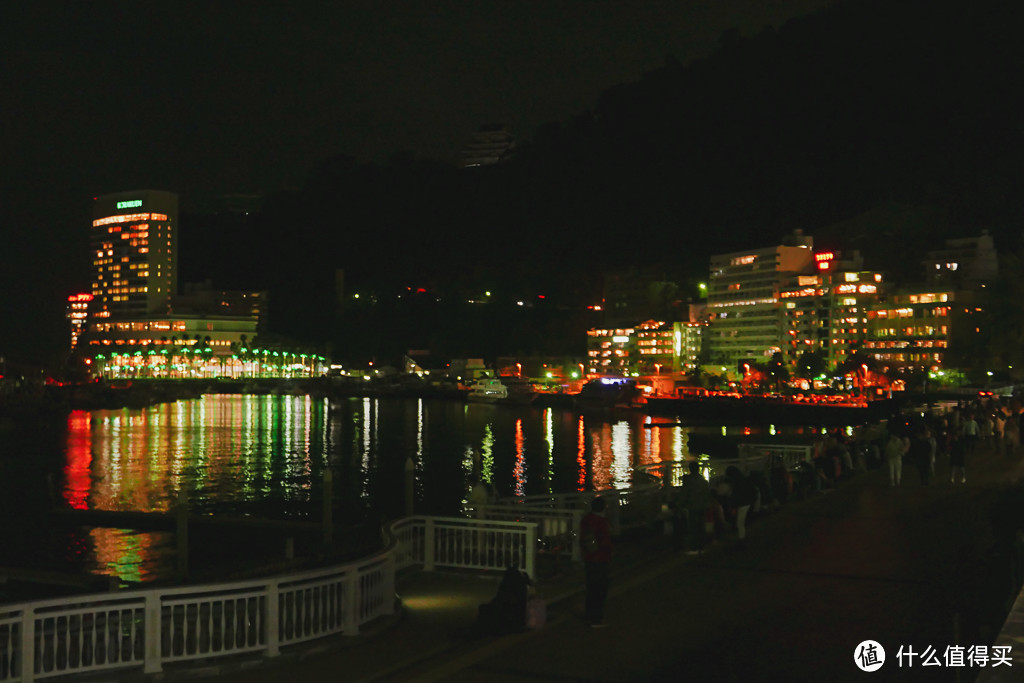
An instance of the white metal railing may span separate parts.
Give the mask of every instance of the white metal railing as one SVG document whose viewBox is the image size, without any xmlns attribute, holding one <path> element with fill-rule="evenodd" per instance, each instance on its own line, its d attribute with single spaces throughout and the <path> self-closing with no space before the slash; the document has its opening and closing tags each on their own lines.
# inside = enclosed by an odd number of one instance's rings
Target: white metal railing
<svg viewBox="0 0 1024 683">
<path fill-rule="evenodd" d="M 400 532 L 405 538 L 403 545 L 410 549 L 411 555 L 405 559 L 406 564 L 421 563 L 426 571 L 437 568 L 502 569 L 514 564 L 530 575 L 534 574 L 537 532 L 535 523 L 452 517 L 418 517 L 402 520 Z M 406 523 L 413 519 L 411 530 Z"/>
<path fill-rule="evenodd" d="M 481 519 L 526 522 L 536 524 L 538 541 L 541 548 L 556 551 L 569 551 L 572 561 L 582 561 L 581 550 L 577 542 L 578 530 L 584 514 L 583 509 L 551 508 L 522 505 L 498 504 L 488 504 L 468 508 L 466 513 Z"/>
<path fill-rule="evenodd" d="M 741 444 L 739 448 L 739 465 L 744 471 L 759 470 L 766 471 L 779 464 L 788 470 L 794 469 L 799 463 L 810 461 L 812 457 L 812 447 L 808 445 L 749 444 Z"/>
<path fill-rule="evenodd" d="M 561 510 L 568 511 L 589 509 L 590 501 L 598 494 L 607 500 L 607 516 L 614 536 L 621 534 L 622 529 L 644 526 L 656 519 L 661 503 L 661 483 L 659 478 L 648 473 L 641 467 L 634 472 L 635 484 L 630 488 L 593 491 L 581 491 L 559 494 L 533 494 L 526 496 L 500 498 L 495 505 L 516 509 L 531 510 Z"/>
<path fill-rule="evenodd" d="M 344 565 L 250 581 L 98 594 L 0 606 L 0 682 L 24 682 L 79 673 L 135 668 L 150 674 L 160 672 L 165 664 L 249 653 L 277 656 L 280 648 L 335 634 L 355 635 L 366 622 L 394 612 L 396 571 L 418 564 L 427 569 L 446 567 L 472 569 L 503 569 L 513 564 L 532 575 L 534 571 L 537 531 L 536 523 L 457 518 L 413 517 L 400 520 L 390 526 L 388 547 L 379 554 Z"/>
</svg>

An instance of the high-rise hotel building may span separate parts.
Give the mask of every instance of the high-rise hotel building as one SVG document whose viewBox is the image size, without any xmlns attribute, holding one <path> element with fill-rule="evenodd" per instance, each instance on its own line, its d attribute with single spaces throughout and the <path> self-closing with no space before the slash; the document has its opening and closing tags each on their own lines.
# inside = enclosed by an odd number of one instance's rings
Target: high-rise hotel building
<svg viewBox="0 0 1024 683">
<path fill-rule="evenodd" d="M 128 318 L 150 315 L 163 315 L 168 313 L 177 288 L 176 230 L 178 214 L 178 196 L 173 193 L 152 189 L 103 195 L 95 199 L 90 240 L 92 267 L 92 276 L 90 318 L 96 320 L 107 318 Z"/>
<path fill-rule="evenodd" d="M 762 362 L 781 349 L 780 291 L 791 277 L 799 273 L 810 272 L 814 258 L 812 238 L 796 231 L 786 244 L 771 247 L 711 256 L 707 306 L 710 325 L 707 334 L 711 364 L 733 369 L 743 362 Z"/>
</svg>

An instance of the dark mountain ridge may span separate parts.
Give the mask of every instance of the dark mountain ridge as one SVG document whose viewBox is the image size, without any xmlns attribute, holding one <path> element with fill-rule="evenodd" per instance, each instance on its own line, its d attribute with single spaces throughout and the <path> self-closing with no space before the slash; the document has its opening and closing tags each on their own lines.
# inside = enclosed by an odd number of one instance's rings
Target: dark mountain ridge
<svg viewBox="0 0 1024 683">
<path fill-rule="evenodd" d="M 385 299 L 425 289 L 405 302 L 465 301 L 487 288 L 501 301 L 542 295 L 565 306 L 579 306 L 599 299 L 604 271 L 643 266 L 690 285 L 705 278 L 710 254 L 771 245 L 795 228 L 820 236 L 833 248 L 862 250 L 870 267 L 888 269 L 896 280 L 915 279 L 924 250 L 946 238 L 992 231 L 999 246 L 1010 246 L 1024 225 L 1019 186 L 1024 122 L 1010 102 L 1022 90 L 1021 6 L 995 0 L 969 3 L 850 1 L 749 38 L 726 33 L 715 56 L 684 66 L 671 59 L 639 81 L 609 88 L 591 110 L 569 121 L 542 126 L 507 164 L 463 170 L 400 153 L 384 166 L 363 165 L 341 155 L 318 163 L 302 191 L 270 197 L 262 213 L 241 224 L 203 233 L 202 254 L 237 253 L 235 266 L 203 260 L 184 220 L 182 266 L 199 273 L 221 272 L 224 286 L 246 285 L 272 289 L 273 326 L 296 336 L 323 340 L 333 336 L 335 272 L 344 269 L 346 296 L 361 290 Z"/>
</svg>

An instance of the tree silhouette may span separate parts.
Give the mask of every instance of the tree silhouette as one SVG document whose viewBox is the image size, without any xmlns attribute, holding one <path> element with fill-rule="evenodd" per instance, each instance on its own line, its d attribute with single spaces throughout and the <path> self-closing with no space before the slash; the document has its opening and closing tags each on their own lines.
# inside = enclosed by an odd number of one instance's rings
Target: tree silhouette
<svg viewBox="0 0 1024 683">
<path fill-rule="evenodd" d="M 777 392 L 790 376 L 782 352 L 775 352 L 767 363 L 766 372 L 767 375 L 772 381 Z"/>
<path fill-rule="evenodd" d="M 795 373 L 797 377 L 810 380 L 816 378 L 825 374 L 827 367 L 826 361 L 820 352 L 816 351 L 804 351 L 797 360 Z"/>
</svg>

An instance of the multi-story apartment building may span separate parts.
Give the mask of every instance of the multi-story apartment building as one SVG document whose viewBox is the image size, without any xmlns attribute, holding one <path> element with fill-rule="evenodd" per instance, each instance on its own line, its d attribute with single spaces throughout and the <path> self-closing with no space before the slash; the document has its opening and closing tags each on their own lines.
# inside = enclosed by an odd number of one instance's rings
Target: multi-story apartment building
<svg viewBox="0 0 1024 683">
<path fill-rule="evenodd" d="M 635 347 L 634 362 L 630 365 L 633 372 L 642 375 L 668 373 L 673 372 L 675 364 L 674 339 L 674 325 L 654 320 L 649 320 L 637 325 L 635 329 Z"/>
<path fill-rule="evenodd" d="M 503 162 L 508 159 L 516 146 L 515 139 L 504 125 L 495 123 L 482 126 L 472 134 L 470 143 L 462 150 L 462 168 L 468 168 L 486 166 Z"/>
<path fill-rule="evenodd" d="M 842 363 L 854 349 L 864 346 L 868 336 L 868 314 L 881 292 L 883 276 L 880 272 L 863 270 L 863 260 L 857 252 L 849 260 L 842 260 L 837 252 L 815 253 L 816 273 L 794 276 L 789 285 L 780 291 L 783 336 L 781 341 L 786 362 L 793 366 L 804 352 L 817 352 L 829 369 L 834 369 Z"/>
<path fill-rule="evenodd" d="M 148 190 L 103 195 L 94 200 L 90 245 L 92 252 L 91 319 L 116 318 L 168 313 L 177 287 L 176 233 L 178 202 L 177 195 L 169 192 Z"/>
<path fill-rule="evenodd" d="M 588 329 L 587 350 L 587 375 L 616 375 L 625 376 L 630 374 L 635 352 L 635 329 L 631 327 L 624 328 Z"/>
<path fill-rule="evenodd" d="M 709 325 L 705 322 L 690 321 L 692 322 L 673 322 L 673 371 L 688 373 L 699 367 L 703 360 L 705 335 Z"/>
<path fill-rule="evenodd" d="M 865 351 L 877 358 L 882 367 L 891 369 L 914 368 L 937 370 L 949 365 L 951 350 L 967 349 L 981 332 L 981 316 L 983 309 L 976 291 L 917 288 L 891 294 L 886 301 L 877 303 L 868 313 L 868 339 L 865 343 Z M 953 359 L 953 365 L 963 365 L 967 359 L 959 357 Z"/>
<path fill-rule="evenodd" d="M 787 244 L 712 256 L 708 286 L 707 309 L 710 325 L 707 333 L 710 363 L 734 368 L 741 362 L 762 361 L 781 349 L 780 291 L 792 276 L 802 273 L 810 273 L 813 266 L 813 239 L 797 231 Z"/>
<path fill-rule="evenodd" d="M 593 329 L 588 331 L 588 373 L 593 374 L 634 375 L 664 375 L 688 372 L 699 366 L 702 357 L 704 334 L 708 326 L 702 322 L 674 322 L 670 323 L 654 320 L 649 320 L 631 327 L 610 329 Z"/>
<path fill-rule="evenodd" d="M 875 305 L 868 314 L 868 339 L 865 344 L 865 350 L 875 356 L 883 367 L 898 369 L 913 368 L 927 370 L 971 367 L 976 361 L 974 349 L 982 331 L 986 286 L 994 281 L 998 274 L 998 256 L 992 237 L 985 231 L 978 237 L 946 240 L 943 248 L 929 252 L 923 263 L 926 285 L 900 289 Z"/>
</svg>

